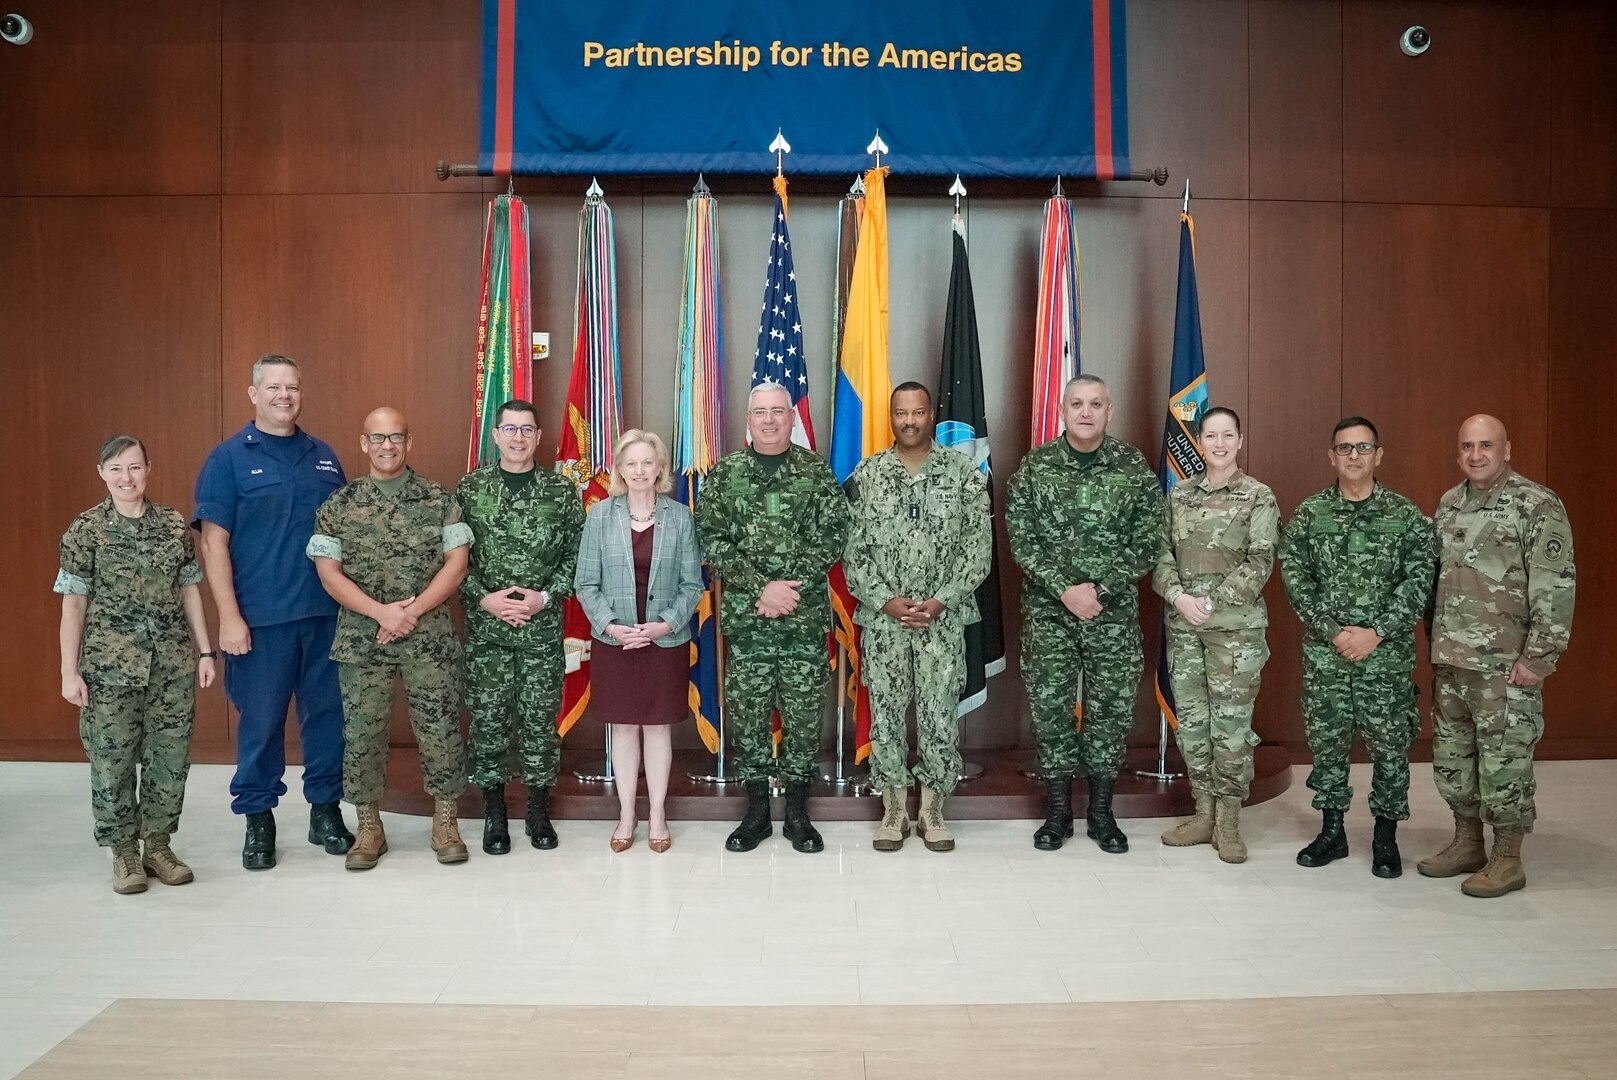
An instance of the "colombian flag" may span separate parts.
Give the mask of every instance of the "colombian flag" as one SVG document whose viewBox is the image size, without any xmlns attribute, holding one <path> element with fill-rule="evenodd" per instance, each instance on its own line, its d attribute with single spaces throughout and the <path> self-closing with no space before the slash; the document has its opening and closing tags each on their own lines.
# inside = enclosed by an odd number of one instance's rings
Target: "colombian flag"
<svg viewBox="0 0 1617 1080">
<path fill-rule="evenodd" d="M 864 176 L 865 197 L 842 336 L 834 410 L 830 463 L 839 481 L 845 482 L 862 458 L 886 449 L 893 443 L 889 409 L 891 393 L 888 322 L 889 296 L 887 234 L 884 183 L 888 168 L 878 166 Z M 848 692 L 855 702 L 855 762 L 863 762 L 870 755 L 870 713 L 868 691 L 860 684 L 859 635 L 851 616 L 857 603 L 848 590 L 840 562 L 832 568 L 831 579 L 838 638 L 847 651 L 849 666 Z"/>
</svg>

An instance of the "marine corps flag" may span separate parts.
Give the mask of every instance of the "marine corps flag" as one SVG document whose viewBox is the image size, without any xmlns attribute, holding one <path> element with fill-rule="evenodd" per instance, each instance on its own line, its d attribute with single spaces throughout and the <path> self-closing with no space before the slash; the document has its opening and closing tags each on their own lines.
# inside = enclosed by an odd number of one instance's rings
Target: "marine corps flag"
<svg viewBox="0 0 1617 1080">
<path fill-rule="evenodd" d="M 605 496 L 614 447 L 620 431 L 619 385 L 620 381 L 614 235 L 612 213 L 595 187 L 580 212 L 575 310 L 575 338 L 573 366 L 555 468 L 574 482 L 586 508 Z M 589 699 L 590 624 L 576 598 L 565 601 L 563 628 L 567 670 L 557 727 L 564 736 L 582 714 Z"/>
<path fill-rule="evenodd" d="M 1188 187 L 1185 208 L 1181 220 L 1177 296 L 1169 393 L 1158 479 L 1166 496 L 1179 482 L 1206 470 L 1199 439 L 1199 423 L 1207 407 L 1208 394 L 1200 324 L 1194 250 L 1194 222 L 1188 210 Z M 1168 671 L 1165 626 L 1160 634 L 1156 678 L 1156 695 L 1163 718 L 1169 726 L 1177 728 L 1176 709 Z"/>
<path fill-rule="evenodd" d="M 953 222 L 953 256 L 944 332 L 937 409 L 936 442 L 969 456 L 987 478 L 990 515 L 996 511 L 988 438 L 980 345 L 963 224 L 957 213 Z M 1005 669 L 1005 657 L 997 565 L 997 535 L 988 576 L 975 592 L 981 619 L 965 627 L 966 681 L 957 712 L 962 715 L 987 701 L 987 678 Z"/>
<path fill-rule="evenodd" d="M 531 294 L 529 264 L 529 223 L 527 207 L 513 195 L 500 195 L 490 202 L 486 215 L 480 307 L 474 373 L 473 416 L 467 467 L 469 472 L 499 458 L 492 437 L 496 411 L 506 400 L 532 400 L 531 333 Z"/>
</svg>

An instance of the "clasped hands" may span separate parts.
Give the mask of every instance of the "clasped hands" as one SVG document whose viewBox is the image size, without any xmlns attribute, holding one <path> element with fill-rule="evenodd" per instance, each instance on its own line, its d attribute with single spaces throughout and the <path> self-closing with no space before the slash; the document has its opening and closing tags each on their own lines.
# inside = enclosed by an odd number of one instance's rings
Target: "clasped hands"
<svg viewBox="0 0 1617 1080">
<path fill-rule="evenodd" d="M 1383 639 L 1375 630 L 1365 627 L 1349 626 L 1343 628 L 1332 640 L 1333 646 L 1342 657 L 1352 662 L 1359 662 L 1368 657 L 1379 645 Z"/>
<path fill-rule="evenodd" d="M 671 632 L 671 627 L 665 622 L 658 621 L 628 625 L 613 623 L 607 629 L 608 634 L 627 651 L 650 645 L 659 638 Z"/>
<path fill-rule="evenodd" d="M 881 607 L 882 613 L 894 619 L 907 629 L 914 630 L 923 629 L 931 625 L 945 611 L 945 605 L 935 597 L 921 602 L 903 596 L 898 596 L 892 598 Z"/>
<path fill-rule="evenodd" d="M 774 580 L 766 584 L 755 607 L 756 614 L 765 618 L 779 618 L 792 613 L 801 601 L 800 592 L 801 580 Z"/>
<path fill-rule="evenodd" d="M 518 586 L 514 586 L 492 592 L 484 596 L 480 602 L 481 607 L 495 617 L 513 627 L 519 627 L 530 621 L 532 617 L 547 606 L 546 596 L 541 590 L 528 589 Z"/>
<path fill-rule="evenodd" d="M 1081 620 L 1086 621 L 1100 614 L 1104 610 L 1094 583 L 1087 582 L 1069 586 L 1060 595 L 1061 602 L 1071 613 Z"/>
</svg>

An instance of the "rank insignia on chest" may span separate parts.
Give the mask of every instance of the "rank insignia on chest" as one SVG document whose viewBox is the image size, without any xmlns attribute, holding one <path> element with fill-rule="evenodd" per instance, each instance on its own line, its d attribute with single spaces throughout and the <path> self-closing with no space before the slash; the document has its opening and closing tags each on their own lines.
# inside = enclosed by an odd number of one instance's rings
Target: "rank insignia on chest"
<svg viewBox="0 0 1617 1080">
<path fill-rule="evenodd" d="M 1075 495 L 1075 504 L 1080 508 L 1090 508 L 1093 504 L 1093 491 L 1092 486 L 1088 483 L 1082 483 L 1076 488 Z"/>
<path fill-rule="evenodd" d="M 770 491 L 765 493 L 765 512 L 771 516 L 779 516 L 782 511 L 782 500 L 779 492 Z"/>
<path fill-rule="evenodd" d="M 921 509 L 920 504 L 912 503 L 907 506 L 908 517 L 912 521 L 918 521 L 921 516 Z"/>
<path fill-rule="evenodd" d="M 1354 531 L 1349 534 L 1347 548 L 1350 553 L 1363 553 L 1369 550 L 1368 534 L 1362 531 Z"/>
</svg>

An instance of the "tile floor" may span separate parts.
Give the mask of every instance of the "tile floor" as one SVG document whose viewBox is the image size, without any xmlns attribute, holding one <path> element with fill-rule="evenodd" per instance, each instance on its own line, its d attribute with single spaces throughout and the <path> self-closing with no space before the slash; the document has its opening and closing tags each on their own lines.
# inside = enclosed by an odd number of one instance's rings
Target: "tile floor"
<svg viewBox="0 0 1617 1080">
<path fill-rule="evenodd" d="M 1252 1016 L 1267 1023 L 1307 998 L 1351 999 L 1378 1013 L 1485 992 L 1617 989 L 1617 844 L 1610 807 L 1617 762 L 1556 762 L 1540 766 L 1541 827 L 1525 845 L 1530 889 L 1493 902 L 1466 899 L 1453 882 L 1419 878 L 1412 863 L 1447 840 L 1448 818 L 1423 769 L 1416 769 L 1414 820 L 1401 830 L 1408 873 L 1386 882 L 1369 875 L 1367 810 L 1349 815 L 1352 858 L 1317 871 L 1296 867 L 1292 856 L 1318 826 L 1301 773 L 1287 795 L 1246 812 L 1251 861 L 1226 867 L 1209 848 L 1167 849 L 1155 841 L 1166 821 L 1125 821 L 1134 851 L 1107 857 L 1081 837 L 1057 854 L 1034 852 L 1029 822 L 959 822 L 957 852 L 934 855 L 913 842 L 896 855 L 871 852 L 865 822 L 826 825 L 827 853 L 802 857 L 779 839 L 743 856 L 722 851 L 726 823 L 675 823 L 673 851 L 655 856 L 643 843 L 614 856 L 605 822 L 560 822 L 561 848 L 492 858 L 476 851 L 477 822 L 463 822 L 475 854 L 467 865 L 440 868 L 430 856 L 426 819 L 388 817 L 391 851 L 377 870 L 359 876 L 301 839 L 302 806 L 288 803 L 281 825 L 281 867 L 259 875 L 239 870 L 240 823 L 226 812 L 228 767 L 196 766 L 176 849 L 198 872 L 195 884 L 122 898 L 111 893 L 109 860 L 90 840 L 85 765 L 0 762 L 0 835 L 12 860 L 0 880 L 0 1078 L 13 1076 L 106 1009 L 98 1025 L 175 998 L 202 1017 L 258 1008 L 301 1023 L 332 1019 L 321 1003 L 482 1006 L 482 1011 L 433 1010 L 429 1024 L 399 1020 L 394 1029 L 411 1034 L 503 1005 L 527 1022 L 575 1007 L 598 1007 L 609 1034 L 616 1006 L 796 1006 L 846 1017 L 912 1007 L 904 1027 L 941 1023 L 967 1006 L 1032 1022 L 1034 1003 L 1170 1002 L 1126 1011 L 1159 1021 L 1254 998 Z M 919 1036 L 908 1058 L 841 1050 L 821 1034 L 815 1061 L 791 1064 L 782 1075 L 891 1076 L 956 1074 L 968 1059 Z M 1569 998 L 1591 1019 L 1578 1061 L 1531 1064 L 1581 1076 L 1617 1027 L 1617 992 Z M 635 1064 L 623 1055 L 577 1062 L 578 1075 L 659 1075 L 712 1065 Z M 1002 1057 L 975 1075 L 1037 1075 L 1047 1056 Z M 1389 1050 L 1366 1075 L 1427 1075 Z M 101 1075 L 90 1048 L 78 1074 L 54 1054 L 39 1075 Z M 1208 1057 L 1214 1075 L 1243 1075 L 1250 1061 L 1236 1052 Z M 1121 1050 L 1091 1044 L 1079 1058 L 1101 1068 Z M 1474 1075 L 1527 1075 L 1495 1060 Z M 233 1075 L 223 1060 L 180 1075 Z M 1322 1060 L 1316 1075 L 1360 1075 Z M 1279 1043 L 1297 1032 L 1274 1019 Z M 1183 1058 L 1166 1050 L 1156 1072 Z"/>
</svg>

